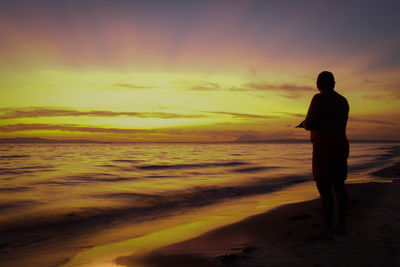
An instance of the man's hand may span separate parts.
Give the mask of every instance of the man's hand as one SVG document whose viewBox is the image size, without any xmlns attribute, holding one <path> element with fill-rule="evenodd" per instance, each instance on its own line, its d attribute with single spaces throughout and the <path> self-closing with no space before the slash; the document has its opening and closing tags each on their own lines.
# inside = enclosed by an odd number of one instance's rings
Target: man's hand
<svg viewBox="0 0 400 267">
<path fill-rule="evenodd" d="M 295 127 L 296 128 L 304 128 L 304 122 L 303 120 L 300 124 Z"/>
</svg>

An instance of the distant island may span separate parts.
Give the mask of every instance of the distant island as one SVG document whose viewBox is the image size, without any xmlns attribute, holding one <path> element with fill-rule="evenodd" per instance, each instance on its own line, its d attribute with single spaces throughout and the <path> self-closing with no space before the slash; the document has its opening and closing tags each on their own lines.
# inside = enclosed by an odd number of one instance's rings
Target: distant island
<svg viewBox="0 0 400 267">
<path fill-rule="evenodd" d="M 262 141 L 262 139 L 258 136 L 253 135 L 249 134 L 245 134 L 241 136 L 235 141 L 238 142 L 253 142 Z"/>
</svg>

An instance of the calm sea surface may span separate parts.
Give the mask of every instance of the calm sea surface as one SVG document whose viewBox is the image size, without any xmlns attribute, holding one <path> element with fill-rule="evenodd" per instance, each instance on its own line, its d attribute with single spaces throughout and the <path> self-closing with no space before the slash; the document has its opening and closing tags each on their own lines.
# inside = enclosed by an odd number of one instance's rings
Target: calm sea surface
<svg viewBox="0 0 400 267">
<path fill-rule="evenodd" d="M 104 210 L 130 206 L 148 210 L 155 209 L 176 209 L 193 208 L 223 201 L 230 198 L 244 197 L 277 190 L 282 190 L 289 184 L 309 181 L 311 173 L 311 144 L 306 144 L 9 144 L 0 146 L 0 218 L 1 222 L 21 216 L 25 217 L 78 212 L 85 210 L 98 209 Z M 381 165 L 397 155 L 399 147 L 394 144 L 352 144 L 349 162 L 351 179 L 366 178 L 359 176 L 367 170 Z"/>
<path fill-rule="evenodd" d="M 70 222 L 77 224 L 91 224 L 94 228 L 98 224 L 115 227 L 120 222 L 138 223 L 149 222 L 182 214 L 217 204 L 222 206 L 236 199 L 244 199 L 268 193 L 286 190 L 290 186 L 311 181 L 311 144 L 168 144 L 0 144 L 0 225 L 4 230 L 13 225 L 38 225 L 46 223 L 59 224 Z M 351 154 L 349 160 L 349 183 L 371 179 L 367 174 L 374 170 L 394 161 L 399 157 L 400 144 L 386 143 L 351 143 Z"/>
</svg>

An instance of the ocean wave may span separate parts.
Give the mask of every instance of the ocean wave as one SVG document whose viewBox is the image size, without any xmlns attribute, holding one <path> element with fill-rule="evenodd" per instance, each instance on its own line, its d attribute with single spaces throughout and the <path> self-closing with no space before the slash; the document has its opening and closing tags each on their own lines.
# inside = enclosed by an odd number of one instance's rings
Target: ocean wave
<svg viewBox="0 0 400 267">
<path fill-rule="evenodd" d="M 213 167 L 224 166 L 228 167 L 229 166 L 234 166 L 247 165 L 248 163 L 241 161 L 235 161 L 231 162 L 213 163 L 208 163 L 188 164 L 180 164 L 166 165 L 144 165 L 135 167 L 138 169 L 145 170 L 154 170 L 173 169 L 177 169 L 196 168 Z"/>
<path fill-rule="evenodd" d="M 234 169 L 231 171 L 236 172 L 242 173 L 253 172 L 257 172 L 267 170 L 279 168 L 282 168 L 278 166 L 257 166 L 259 167 L 254 167 L 242 168 Z"/>
<path fill-rule="evenodd" d="M 27 200 L 23 200 L 19 201 L 13 201 L 4 203 L 0 203 L 0 212 L 8 212 L 9 210 L 20 209 L 25 209 L 30 208 L 35 205 L 39 204 L 39 202 Z"/>
<path fill-rule="evenodd" d="M 400 162 L 397 162 L 389 166 L 376 171 L 371 173 L 370 174 L 377 177 L 384 178 L 390 178 L 388 179 L 396 178 L 400 177 Z"/>
<path fill-rule="evenodd" d="M 115 160 L 111 160 L 114 162 L 118 162 L 131 163 L 135 163 L 143 161 L 141 160 L 137 160 L 123 159 L 119 159 Z"/>
<path fill-rule="evenodd" d="M 272 192 L 276 191 L 293 184 L 305 182 L 310 180 L 309 176 L 294 176 L 261 179 L 247 184 L 241 184 L 233 186 L 215 186 L 195 187 L 190 190 L 172 191 L 161 194 L 147 194 L 132 192 L 125 192 L 101 194 L 96 194 L 85 196 L 101 201 L 101 199 L 123 199 L 124 203 L 122 207 L 113 208 L 107 207 L 85 208 L 77 210 L 71 210 L 63 214 L 53 215 L 31 218 L 27 218 L 30 225 L 39 231 L 49 231 L 49 229 L 66 229 L 73 224 L 76 231 L 83 229 L 87 231 L 115 222 L 130 222 L 149 221 L 157 218 L 170 216 L 186 212 L 194 209 L 221 202 L 229 199 L 245 197 Z M 10 231 L 11 227 L 15 231 L 26 231 L 26 225 L 22 222 L 5 226 L 0 234 L 4 231 Z M 20 204 L 14 203 L 15 207 Z M 5 206 L 6 209 L 12 206 Z M 53 181 L 52 183 L 60 183 Z"/>
<path fill-rule="evenodd" d="M 27 166 L 8 168 L 0 168 L 0 174 L 19 174 L 30 173 L 48 171 L 53 171 L 54 169 L 54 167 L 50 165 L 39 165 L 35 166 Z"/>
<path fill-rule="evenodd" d="M 34 169 L 34 170 L 41 169 L 51 169 L 54 167 L 50 165 L 35 165 L 33 166 L 25 166 L 14 168 L 0 168 L 0 171 L 9 170 L 14 170 L 19 169 L 23 170 Z"/>
<path fill-rule="evenodd" d="M 32 173 L 35 171 L 23 170 L 17 170 L 9 169 L 11 170 L 6 170 L 0 171 L 0 174 L 4 175 L 9 174 L 21 174 L 28 173 Z"/>
<path fill-rule="evenodd" d="M 180 177 L 182 176 L 178 176 L 164 175 L 148 175 L 150 176 L 145 176 L 145 178 L 175 178 Z"/>
<path fill-rule="evenodd" d="M 0 191 L 1 193 L 14 192 L 21 192 L 28 191 L 32 189 L 32 187 L 22 186 L 19 186 L 15 187 L 0 187 Z"/>
<path fill-rule="evenodd" d="M 5 156 L 0 156 L 0 159 L 11 159 L 22 158 L 26 158 L 31 156 L 28 155 L 3 155 Z"/>
<path fill-rule="evenodd" d="M 101 167 L 112 168 L 117 167 L 117 165 L 109 164 L 102 164 L 97 166 Z"/>
<path fill-rule="evenodd" d="M 122 177 L 117 175 L 106 173 L 82 173 L 84 174 L 79 174 L 67 176 L 59 177 L 49 181 L 44 181 L 38 182 L 35 184 L 40 185 L 68 185 L 85 184 L 89 184 L 92 182 L 121 182 L 137 180 L 139 178 L 133 177 Z"/>
<path fill-rule="evenodd" d="M 385 147 L 375 148 L 380 150 L 381 152 L 382 150 L 385 152 L 374 156 L 371 160 L 365 160 L 364 162 L 356 164 L 349 164 L 348 168 L 350 172 L 361 171 L 375 168 L 386 164 L 394 159 L 399 157 L 400 151 L 400 146 L 393 146 L 389 147 Z M 366 157 L 363 155 L 359 156 L 357 157 Z M 351 157 L 354 158 L 358 158 L 356 157 Z"/>
</svg>

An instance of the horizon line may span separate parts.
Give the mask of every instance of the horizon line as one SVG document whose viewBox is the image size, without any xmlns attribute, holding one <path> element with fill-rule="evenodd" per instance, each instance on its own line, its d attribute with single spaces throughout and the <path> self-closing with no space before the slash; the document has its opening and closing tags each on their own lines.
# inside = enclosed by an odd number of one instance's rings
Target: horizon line
<svg viewBox="0 0 400 267">
<path fill-rule="evenodd" d="M 223 141 L 101 141 L 97 140 L 75 139 L 50 139 L 38 137 L 14 137 L 10 138 L 0 138 L 0 144 L 11 143 L 122 143 L 120 144 L 127 143 L 235 143 L 277 143 L 281 142 L 304 143 L 311 143 L 310 139 L 295 139 L 291 138 L 285 139 L 275 139 L 255 140 L 239 141 L 241 140 Z M 393 142 L 400 142 L 400 140 L 373 139 L 357 139 L 351 140 L 350 138 L 349 142 L 363 143 L 384 142 L 388 143 Z"/>
</svg>

